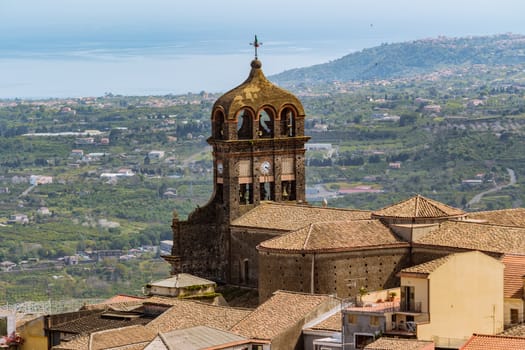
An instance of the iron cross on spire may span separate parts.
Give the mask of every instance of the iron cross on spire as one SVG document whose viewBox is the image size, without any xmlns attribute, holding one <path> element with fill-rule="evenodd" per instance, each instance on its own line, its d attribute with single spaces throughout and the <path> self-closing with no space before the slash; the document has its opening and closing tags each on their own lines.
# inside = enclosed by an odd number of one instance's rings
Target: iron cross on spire
<svg viewBox="0 0 525 350">
<path fill-rule="evenodd" d="M 255 35 L 255 37 L 254 42 L 250 43 L 250 45 L 254 46 L 255 54 L 255 59 L 258 59 L 258 56 L 257 51 L 258 47 L 262 45 L 263 43 L 258 41 L 257 35 Z"/>
</svg>

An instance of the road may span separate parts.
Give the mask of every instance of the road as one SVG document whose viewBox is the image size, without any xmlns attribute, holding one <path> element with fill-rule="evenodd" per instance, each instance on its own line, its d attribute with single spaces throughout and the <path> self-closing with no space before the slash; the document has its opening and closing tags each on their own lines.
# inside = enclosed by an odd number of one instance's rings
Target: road
<svg viewBox="0 0 525 350">
<path fill-rule="evenodd" d="M 507 168 L 506 169 L 509 175 L 510 179 L 509 183 L 504 185 L 497 185 L 497 186 L 493 188 L 480 193 L 476 195 L 467 203 L 467 207 L 471 207 L 476 204 L 479 203 L 483 196 L 488 194 L 491 193 L 499 191 L 502 189 L 516 184 L 516 177 L 515 172 L 513 169 Z"/>
</svg>

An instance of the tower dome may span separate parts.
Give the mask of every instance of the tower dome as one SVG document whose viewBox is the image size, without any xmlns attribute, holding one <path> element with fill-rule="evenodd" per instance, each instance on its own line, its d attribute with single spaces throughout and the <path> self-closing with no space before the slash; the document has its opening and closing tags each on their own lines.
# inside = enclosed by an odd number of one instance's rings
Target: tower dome
<svg viewBox="0 0 525 350">
<path fill-rule="evenodd" d="M 251 63 L 251 70 L 248 77 L 243 83 L 227 92 L 216 101 L 212 109 L 212 141 L 223 141 L 249 139 L 290 137 L 304 135 L 304 118 L 305 114 L 303 106 L 297 97 L 288 91 L 277 86 L 269 81 L 262 72 L 262 62 L 255 58 Z"/>
<path fill-rule="evenodd" d="M 216 101 L 213 107 L 214 112 L 219 109 L 223 112 L 225 120 L 232 120 L 236 118 L 238 111 L 244 108 L 249 108 L 254 111 L 256 111 L 265 105 L 270 105 L 278 110 L 288 104 L 292 104 L 297 110 L 298 115 L 304 116 L 304 109 L 301 103 L 297 97 L 288 91 L 277 86 L 269 81 L 265 76 L 262 70 L 262 64 L 260 60 L 256 59 L 251 61 L 251 70 L 248 77 L 243 83 L 227 92 Z"/>
</svg>

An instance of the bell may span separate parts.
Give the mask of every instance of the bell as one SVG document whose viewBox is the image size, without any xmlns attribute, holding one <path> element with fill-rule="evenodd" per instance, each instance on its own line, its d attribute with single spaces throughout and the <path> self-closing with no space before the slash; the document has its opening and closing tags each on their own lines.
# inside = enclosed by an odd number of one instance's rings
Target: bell
<svg viewBox="0 0 525 350">
<path fill-rule="evenodd" d="M 286 197 L 284 198 L 288 197 L 288 194 L 286 190 L 286 187 L 284 187 L 282 195 L 284 196 L 282 197 Z"/>
</svg>

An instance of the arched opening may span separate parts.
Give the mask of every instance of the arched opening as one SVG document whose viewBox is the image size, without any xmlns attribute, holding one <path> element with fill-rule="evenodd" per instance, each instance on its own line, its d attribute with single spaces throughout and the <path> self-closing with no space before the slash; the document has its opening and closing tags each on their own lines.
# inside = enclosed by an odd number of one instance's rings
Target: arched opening
<svg viewBox="0 0 525 350">
<path fill-rule="evenodd" d="M 259 116 L 258 135 L 261 138 L 274 138 L 274 114 L 272 110 L 267 107 L 259 112 Z"/>
<path fill-rule="evenodd" d="M 238 112 L 237 117 L 237 139 L 253 139 L 253 118 L 249 110 L 243 109 Z"/>
<path fill-rule="evenodd" d="M 281 111 L 280 118 L 281 123 L 280 124 L 280 128 L 281 136 L 287 136 L 291 137 L 296 136 L 296 114 L 295 110 L 290 107 L 286 107 Z"/>
<path fill-rule="evenodd" d="M 213 137 L 220 140 L 225 139 L 224 120 L 224 114 L 222 110 L 216 110 L 214 114 L 213 121 Z"/>
</svg>

